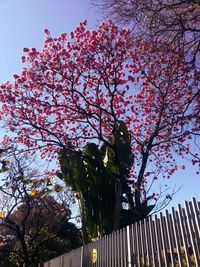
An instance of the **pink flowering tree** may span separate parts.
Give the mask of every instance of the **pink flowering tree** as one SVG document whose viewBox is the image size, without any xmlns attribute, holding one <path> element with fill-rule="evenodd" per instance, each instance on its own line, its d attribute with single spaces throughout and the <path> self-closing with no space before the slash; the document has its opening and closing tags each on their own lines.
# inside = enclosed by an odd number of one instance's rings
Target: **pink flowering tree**
<svg viewBox="0 0 200 267">
<path fill-rule="evenodd" d="M 123 182 L 127 185 L 128 191 L 119 193 L 115 199 L 126 198 L 125 209 L 134 210 L 135 214 L 139 214 L 141 206 L 147 203 L 156 201 L 157 195 L 150 188 L 153 182 L 160 178 L 169 178 L 177 170 L 184 167 L 176 164 L 176 155 L 189 158 L 199 169 L 200 158 L 191 148 L 193 141 L 197 142 L 200 130 L 200 108 L 199 73 L 193 70 L 190 64 L 183 61 L 174 46 L 169 47 L 162 41 L 147 42 L 137 39 L 126 29 L 120 29 L 110 21 L 103 22 L 97 30 L 87 30 L 85 20 L 68 36 L 64 33 L 54 39 L 48 30 L 44 30 L 46 35 L 43 48 L 40 52 L 33 48 L 24 48 L 24 54 L 21 59 L 25 66 L 20 75 L 14 74 L 14 83 L 6 82 L 0 87 L 0 99 L 2 106 L 0 115 L 7 128 L 14 133 L 12 139 L 6 135 L 3 142 L 5 147 L 9 146 L 11 142 L 22 144 L 29 150 L 40 150 L 42 158 L 53 158 L 63 151 L 83 156 L 84 149 L 88 144 L 92 143 L 99 147 L 103 145 L 112 152 L 113 162 L 120 170 L 119 161 L 119 152 L 116 148 L 115 136 L 119 136 L 125 132 L 119 130 L 119 122 L 125 125 L 124 131 L 128 131 L 133 159 L 127 168 L 128 172 L 123 178 Z M 102 160 L 105 166 L 108 154 L 104 153 Z M 119 169 L 118 174 L 119 181 L 122 182 Z M 94 155 L 90 158 L 95 160 Z M 118 222 L 116 228 L 120 227 Z"/>
</svg>

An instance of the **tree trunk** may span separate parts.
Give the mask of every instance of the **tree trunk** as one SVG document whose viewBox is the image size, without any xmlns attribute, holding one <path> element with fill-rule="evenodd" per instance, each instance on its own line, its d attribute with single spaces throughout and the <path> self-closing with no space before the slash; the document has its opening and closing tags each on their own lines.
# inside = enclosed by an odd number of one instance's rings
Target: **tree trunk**
<svg viewBox="0 0 200 267">
<path fill-rule="evenodd" d="M 119 178 L 116 179 L 115 188 L 115 203 L 114 220 L 114 225 L 113 230 L 115 231 L 119 229 L 120 227 L 121 211 L 121 196 L 122 192 L 121 187 L 121 183 Z"/>
</svg>

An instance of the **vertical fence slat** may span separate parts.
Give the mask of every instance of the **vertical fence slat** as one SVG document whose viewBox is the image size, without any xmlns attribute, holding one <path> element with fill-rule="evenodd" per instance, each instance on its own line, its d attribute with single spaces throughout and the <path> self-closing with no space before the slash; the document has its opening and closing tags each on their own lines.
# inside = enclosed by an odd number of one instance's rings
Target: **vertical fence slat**
<svg viewBox="0 0 200 267">
<path fill-rule="evenodd" d="M 189 257 L 187 245 L 186 231 L 186 227 L 185 229 L 184 226 L 186 222 L 184 220 L 187 218 L 184 218 L 182 213 L 183 209 L 179 204 L 178 206 L 178 212 L 180 223 L 181 232 L 183 239 L 183 243 L 185 254 L 187 265 L 189 267 L 191 267 L 191 263 Z"/>
<path fill-rule="evenodd" d="M 120 247 L 121 253 L 120 252 L 121 262 L 120 264 L 122 264 L 119 266 L 123 267 L 124 265 L 124 249 L 123 236 L 124 232 L 122 231 L 125 229 L 121 229 L 120 232 Z"/>
<path fill-rule="evenodd" d="M 106 251 L 105 242 L 105 235 L 103 238 L 98 241 L 98 249 L 102 250 L 101 251 L 101 262 L 99 264 L 100 267 L 104 266 L 105 267 L 105 259 L 106 257 L 105 253 L 106 255 L 105 249 Z M 97 252 L 97 259 L 98 257 L 98 250 Z M 102 240 L 102 244 L 101 242 Z"/>
<path fill-rule="evenodd" d="M 144 232 L 146 247 L 146 252 L 147 260 L 146 258 L 147 266 L 151 266 L 150 256 L 150 252 L 149 239 L 149 233 L 148 231 L 149 227 L 148 229 L 149 224 L 147 224 L 147 219 L 145 219 L 144 222 Z"/>
<path fill-rule="evenodd" d="M 124 228 L 123 234 L 124 232 L 123 237 L 123 247 L 124 261 L 124 266 L 127 267 L 127 257 L 128 259 L 127 252 L 127 237 L 126 228 Z"/>
<path fill-rule="evenodd" d="M 108 237 L 106 234 L 105 239 L 105 245 L 106 253 L 105 251 L 106 259 L 105 267 L 108 267 L 109 265 L 109 261 L 108 248 Z"/>
<path fill-rule="evenodd" d="M 104 267 L 105 265 L 105 237 L 103 237 L 102 240 L 102 244 L 103 245 L 99 244 L 100 245 L 101 255 L 101 263 L 100 267 Z"/>
<path fill-rule="evenodd" d="M 169 243 L 170 260 L 170 261 L 172 265 L 172 267 L 175 267 L 174 255 L 172 254 L 174 254 L 173 251 L 173 240 L 172 235 L 173 235 L 170 229 L 174 228 L 173 227 L 168 211 L 166 209 L 166 224 L 167 236 Z"/>
<path fill-rule="evenodd" d="M 188 225 L 191 243 L 192 249 L 194 256 L 196 264 L 196 266 L 200 266 L 200 263 L 198 255 L 198 247 L 196 246 L 195 235 L 194 230 L 192 226 L 192 220 L 194 220 L 193 214 L 191 213 L 189 209 L 189 205 L 187 201 L 185 201 L 186 214 Z"/>
<path fill-rule="evenodd" d="M 157 266 L 156 262 L 156 258 L 155 255 L 156 249 L 154 239 L 155 238 L 154 231 L 154 220 L 153 222 L 152 217 L 150 217 L 149 227 L 150 231 L 150 237 L 151 247 L 152 259 L 152 263 L 153 267 L 156 267 Z"/>
<path fill-rule="evenodd" d="M 115 258 L 114 263 L 114 267 L 117 267 L 117 234 L 115 230 L 114 235 L 114 260 Z"/>
<path fill-rule="evenodd" d="M 155 231 L 156 243 L 157 251 L 158 265 L 161 266 L 162 266 L 162 260 L 161 251 L 160 240 L 159 236 L 160 238 L 159 220 L 156 214 L 155 217 Z"/>
<path fill-rule="evenodd" d="M 116 231 L 115 234 L 116 234 L 115 237 L 115 252 L 116 262 L 115 260 L 116 267 L 120 266 L 119 265 L 119 260 L 118 262 L 119 258 L 118 249 L 119 244 L 119 240 L 118 235 L 119 231 Z"/>
<path fill-rule="evenodd" d="M 120 259 L 120 263 L 119 267 L 123 267 L 123 242 L 122 235 L 123 233 L 121 228 L 119 231 L 119 247 Z"/>
<path fill-rule="evenodd" d="M 112 266 L 112 242 L 110 241 L 112 241 L 111 237 L 113 236 L 111 235 L 109 235 L 109 241 L 108 239 L 109 243 L 108 241 L 109 245 L 109 265 Z"/>
<path fill-rule="evenodd" d="M 80 257 L 81 262 L 80 266 L 83 267 L 83 245 L 81 248 L 81 259 Z"/>
<path fill-rule="evenodd" d="M 100 267 L 102 266 L 102 262 L 101 249 L 103 241 L 103 239 L 101 239 L 95 242 L 93 247 L 92 248 L 92 252 L 93 254 L 93 249 L 96 249 L 97 251 L 97 260 L 95 264 L 92 264 L 96 267 Z"/>
<path fill-rule="evenodd" d="M 195 239 L 195 242 L 197 250 L 197 255 L 200 262 L 200 233 L 198 231 L 198 226 L 197 224 L 198 222 L 195 217 L 196 217 L 195 211 L 193 206 L 192 202 L 189 202 L 190 211 L 192 214 L 193 218 L 192 222 Z M 200 219 L 200 213 L 199 211 L 199 216 L 198 216 Z"/>
<path fill-rule="evenodd" d="M 131 244 L 131 248 L 132 260 L 135 267 L 136 265 L 136 245 L 135 230 L 135 224 L 132 224 L 131 227 L 131 242 L 132 240 Z"/>
<path fill-rule="evenodd" d="M 114 264 L 114 232 L 111 236 L 112 240 L 111 238 L 112 242 L 112 247 L 111 245 L 112 253 L 111 255 L 113 256 L 111 256 L 112 260 L 111 264 L 113 264 L 110 266 L 114 266 L 115 262 Z"/>
<path fill-rule="evenodd" d="M 139 230 L 140 234 L 141 248 L 141 253 L 142 265 L 145 267 L 146 267 L 146 263 L 145 250 L 144 234 L 143 232 L 144 228 L 143 224 L 143 220 L 142 219 L 139 223 L 139 227 L 140 231 Z"/>
<path fill-rule="evenodd" d="M 200 236 L 200 208 L 199 210 L 197 202 L 195 198 L 192 198 L 192 204 L 195 216 L 196 225 L 198 230 L 198 236 Z"/>
<path fill-rule="evenodd" d="M 135 232 L 136 242 L 137 252 L 136 253 L 137 257 L 138 267 L 141 267 L 140 260 L 140 248 L 139 237 L 138 224 L 136 221 L 135 225 L 136 233 Z"/>
<path fill-rule="evenodd" d="M 176 220 L 176 212 L 174 208 L 172 208 L 172 220 L 174 233 L 176 246 L 177 250 L 178 258 L 179 266 L 182 267 L 183 267 L 183 263 L 181 255 L 181 243 L 180 236 L 177 229 L 179 229 L 180 226 L 179 221 L 180 220 Z"/>
<path fill-rule="evenodd" d="M 114 241 L 115 239 L 114 244 L 114 250 L 115 254 L 114 252 L 115 256 L 115 265 L 113 265 L 117 267 L 118 265 L 118 261 L 117 248 L 117 239 L 118 241 L 117 237 L 117 233 L 115 230 L 114 235 L 115 233 L 114 237 L 115 235 Z"/>
<path fill-rule="evenodd" d="M 103 259 L 104 261 L 103 266 L 105 267 L 106 265 L 107 258 L 106 255 L 106 236 L 104 236 L 104 240 L 103 253 Z"/>
<path fill-rule="evenodd" d="M 162 250 L 164 265 L 167 267 L 168 263 L 167 265 L 167 253 L 166 242 L 164 233 L 165 227 L 165 218 L 163 216 L 162 211 L 160 214 L 160 226 L 161 238 L 162 246 Z"/>
<path fill-rule="evenodd" d="M 120 267 L 120 230 L 118 230 L 117 233 L 117 267 Z"/>
<path fill-rule="evenodd" d="M 183 219 L 183 223 L 185 231 L 185 236 L 187 247 L 188 248 L 190 247 L 191 249 L 191 237 L 189 233 L 189 226 L 188 222 L 189 223 L 187 218 L 185 208 L 183 208 L 181 209 L 182 213 Z M 181 208 L 181 206 L 179 207 Z"/>
<path fill-rule="evenodd" d="M 131 261 L 131 246 L 130 241 L 131 243 L 130 232 L 130 226 L 128 226 L 126 227 L 127 237 L 127 263 L 128 267 L 131 267 L 132 266 Z"/>
<path fill-rule="evenodd" d="M 176 247 L 175 235 L 174 233 L 175 233 L 173 228 L 172 215 L 173 214 L 169 213 L 169 217 L 170 227 L 169 227 L 171 239 L 170 240 L 172 245 L 173 251 L 173 253 L 176 253 L 173 255 L 177 255 L 176 250 L 177 245 Z"/>
</svg>

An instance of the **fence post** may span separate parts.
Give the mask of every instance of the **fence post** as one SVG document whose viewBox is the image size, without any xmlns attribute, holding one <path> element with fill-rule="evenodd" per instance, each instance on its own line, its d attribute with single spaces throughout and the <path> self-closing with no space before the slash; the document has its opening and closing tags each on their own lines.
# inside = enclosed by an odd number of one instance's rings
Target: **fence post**
<svg viewBox="0 0 200 267">
<path fill-rule="evenodd" d="M 127 254 L 128 258 L 127 256 L 128 267 L 132 267 L 131 252 L 131 248 L 130 244 L 131 240 L 130 235 L 130 227 L 128 224 L 127 229 L 127 250 L 128 256 Z"/>
<path fill-rule="evenodd" d="M 81 267 L 83 267 L 84 255 L 83 256 L 84 250 L 82 245 L 81 250 Z"/>
</svg>

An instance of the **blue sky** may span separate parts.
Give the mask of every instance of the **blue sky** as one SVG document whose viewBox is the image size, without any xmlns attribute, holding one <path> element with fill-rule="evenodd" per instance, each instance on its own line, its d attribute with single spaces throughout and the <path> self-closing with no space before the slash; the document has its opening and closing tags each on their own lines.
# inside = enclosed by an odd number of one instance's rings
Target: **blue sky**
<svg viewBox="0 0 200 267">
<path fill-rule="evenodd" d="M 38 49 L 42 48 L 44 38 L 43 29 L 48 28 L 53 36 L 56 36 L 63 32 L 69 33 L 71 31 L 77 26 L 80 21 L 87 19 L 89 28 L 95 28 L 101 20 L 100 14 L 90 7 L 89 0 L 10 0 L 0 0 L 0 82 L 11 80 L 14 73 L 19 73 L 22 67 L 20 60 L 23 47 L 35 47 Z M 177 185 L 177 187 L 182 186 L 182 189 L 175 195 L 171 205 L 176 205 L 177 203 L 181 203 L 185 200 L 189 200 L 193 195 L 199 199 L 200 187 L 200 177 L 195 174 L 195 169 L 188 163 L 186 163 L 187 167 L 185 171 L 177 172 L 170 180 L 161 182 L 165 184 Z"/>
<path fill-rule="evenodd" d="M 77 26 L 79 22 L 87 18 L 90 27 L 94 27 L 98 24 L 97 19 L 97 15 L 90 7 L 89 0 L 72 0 L 74 1 L 66 0 L 0 0 L 0 82 L 10 78 L 14 72 L 20 71 L 21 66 L 20 63 L 20 57 L 23 47 L 32 47 L 41 48 L 43 43 L 44 36 L 43 29 L 47 28 L 51 31 L 52 35 L 57 35 L 63 32 L 70 32 Z"/>
</svg>

